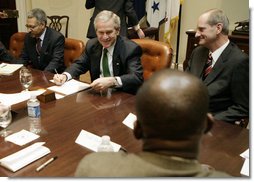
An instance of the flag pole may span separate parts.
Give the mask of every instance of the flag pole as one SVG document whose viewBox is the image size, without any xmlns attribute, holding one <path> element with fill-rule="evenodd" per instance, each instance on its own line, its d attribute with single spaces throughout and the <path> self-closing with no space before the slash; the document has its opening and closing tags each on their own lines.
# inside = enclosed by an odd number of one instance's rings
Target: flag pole
<svg viewBox="0 0 254 182">
<path fill-rule="evenodd" d="M 176 57 L 175 62 L 174 69 L 178 69 L 178 61 L 179 49 L 180 37 L 180 33 L 181 21 L 181 17 L 182 3 L 180 3 L 179 12 L 178 29 L 177 27 L 177 38 L 176 53 Z"/>
</svg>

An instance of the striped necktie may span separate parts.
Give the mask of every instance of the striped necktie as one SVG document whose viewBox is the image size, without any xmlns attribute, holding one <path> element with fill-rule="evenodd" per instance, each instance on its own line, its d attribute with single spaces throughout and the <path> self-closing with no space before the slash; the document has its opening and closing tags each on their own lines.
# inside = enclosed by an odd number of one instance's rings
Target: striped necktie
<svg viewBox="0 0 254 182">
<path fill-rule="evenodd" d="M 212 70 L 212 62 L 213 58 L 212 57 L 212 53 L 210 52 L 208 56 L 208 59 L 205 65 L 203 73 L 203 80 L 205 80 L 205 79 Z"/>
<path fill-rule="evenodd" d="M 108 77 L 111 76 L 110 74 L 108 62 L 108 58 L 107 54 L 108 50 L 106 49 L 104 49 L 103 52 L 104 52 L 103 55 L 102 63 L 103 75 L 104 77 Z"/>
<path fill-rule="evenodd" d="M 37 40 L 36 45 L 36 50 L 38 54 L 39 55 L 40 55 L 41 47 L 41 39 L 39 38 L 35 39 Z"/>
</svg>

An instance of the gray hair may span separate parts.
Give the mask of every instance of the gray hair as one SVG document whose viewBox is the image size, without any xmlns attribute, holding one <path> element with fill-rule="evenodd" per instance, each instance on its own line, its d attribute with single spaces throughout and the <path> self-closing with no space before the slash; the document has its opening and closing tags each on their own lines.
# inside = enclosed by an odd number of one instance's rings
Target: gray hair
<svg viewBox="0 0 254 182">
<path fill-rule="evenodd" d="M 212 10 L 208 10 L 207 13 L 209 13 L 209 17 L 207 23 L 210 25 L 215 25 L 219 23 L 222 23 L 223 24 L 222 33 L 226 35 L 230 34 L 229 33 L 229 22 L 228 18 L 224 13 L 222 10 L 218 9 L 210 9 Z"/>
<path fill-rule="evenodd" d="M 107 22 L 112 19 L 114 23 L 114 27 L 116 30 L 120 30 L 120 19 L 116 14 L 111 11 L 104 10 L 102 11 L 98 14 L 97 15 L 95 18 L 94 23 L 95 30 L 97 30 L 96 26 L 98 22 Z"/>
<path fill-rule="evenodd" d="M 45 23 L 46 26 L 47 22 L 47 16 L 45 12 L 41 9 L 40 8 L 36 8 L 31 10 L 28 12 L 27 18 L 36 18 L 39 23 Z"/>
</svg>

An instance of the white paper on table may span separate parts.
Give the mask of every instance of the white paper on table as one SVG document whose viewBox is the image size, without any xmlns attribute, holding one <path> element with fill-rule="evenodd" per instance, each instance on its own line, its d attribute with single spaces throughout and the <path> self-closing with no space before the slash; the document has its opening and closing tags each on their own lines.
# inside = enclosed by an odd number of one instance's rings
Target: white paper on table
<svg viewBox="0 0 254 182">
<path fill-rule="evenodd" d="M 38 89 L 40 90 L 30 91 L 23 91 L 19 93 L 8 94 L 0 93 L 0 102 L 6 105 L 9 105 L 10 106 L 27 100 L 30 99 L 32 93 L 33 94 L 37 96 L 40 95 L 44 92 L 46 91 L 43 89 Z"/>
<path fill-rule="evenodd" d="M 243 165 L 240 173 L 243 175 L 248 176 L 249 176 L 249 162 L 250 162 L 248 158 L 246 158 Z"/>
<path fill-rule="evenodd" d="M 239 155 L 244 158 L 245 158 L 245 160 L 240 173 L 243 175 L 248 176 L 249 176 L 249 149 L 246 150 L 242 153 Z"/>
<path fill-rule="evenodd" d="M 0 75 L 10 75 L 12 74 L 17 70 L 23 66 L 23 64 L 15 64 L 1 63 L 0 66 Z"/>
<path fill-rule="evenodd" d="M 61 94 L 65 95 L 69 95 L 80 91 L 83 90 L 87 89 L 91 87 L 90 84 L 89 84 L 82 82 L 72 79 L 68 81 L 63 84 L 64 85 L 59 86 L 55 85 L 57 86 L 52 86 L 47 88 L 47 89 L 55 92 Z"/>
<path fill-rule="evenodd" d="M 22 146 L 40 137 L 39 135 L 33 133 L 23 129 L 23 130 L 20 131 L 12 134 L 6 137 L 5 136 L 5 141 L 8 141 L 18 145 Z"/>
<path fill-rule="evenodd" d="M 79 144 L 93 151 L 97 152 L 97 149 L 100 144 L 102 139 L 98 136 L 89 132 L 85 131 L 86 130 L 81 130 L 80 134 L 79 135 L 75 141 L 75 143 Z M 118 152 L 120 150 L 121 146 L 121 145 L 118 144 L 111 141 L 111 144 L 113 147 L 114 152 Z"/>
<path fill-rule="evenodd" d="M 15 172 L 20 169 L 24 167 L 42 157 L 50 153 L 50 149 L 44 146 L 45 142 L 37 142 L 19 151 L 1 159 L 0 160 L 0 165 L 12 171 L 13 172 Z"/>
<path fill-rule="evenodd" d="M 242 154 L 241 152 L 240 156 L 246 159 L 249 159 L 249 149 L 245 150 Z"/>
<path fill-rule="evenodd" d="M 133 113 L 129 113 L 127 117 L 126 117 L 122 123 L 129 127 L 129 128 L 134 129 L 134 124 L 137 120 L 136 114 L 135 116 Z"/>
</svg>

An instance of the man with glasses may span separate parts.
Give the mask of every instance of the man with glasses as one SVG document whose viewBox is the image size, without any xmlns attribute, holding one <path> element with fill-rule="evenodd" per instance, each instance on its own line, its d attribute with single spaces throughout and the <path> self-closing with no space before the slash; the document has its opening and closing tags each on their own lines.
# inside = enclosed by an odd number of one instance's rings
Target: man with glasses
<svg viewBox="0 0 254 182">
<path fill-rule="evenodd" d="M 41 70 L 48 71 L 53 73 L 56 70 L 61 73 L 65 69 L 64 60 L 64 49 L 65 37 L 60 33 L 55 30 L 50 28 L 46 26 L 47 24 L 47 18 L 46 14 L 42 9 L 36 8 L 28 12 L 27 18 L 27 22 L 26 26 L 28 30 L 28 33 L 25 38 L 24 43 L 24 47 L 21 54 L 20 58 L 17 62 L 22 64 L 29 65 L 33 68 Z"/>
</svg>

